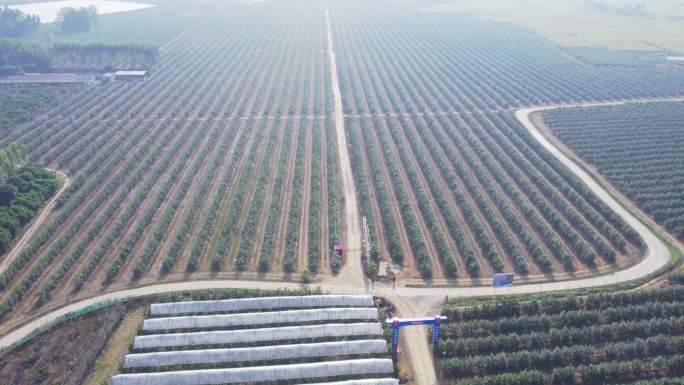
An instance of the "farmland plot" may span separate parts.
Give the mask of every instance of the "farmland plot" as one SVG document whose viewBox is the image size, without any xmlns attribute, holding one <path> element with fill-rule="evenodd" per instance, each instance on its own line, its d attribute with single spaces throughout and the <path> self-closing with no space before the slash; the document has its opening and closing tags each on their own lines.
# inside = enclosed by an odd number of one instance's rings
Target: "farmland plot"
<svg viewBox="0 0 684 385">
<path fill-rule="evenodd" d="M 543 114 L 544 120 L 554 134 L 584 159 L 595 167 L 641 208 L 680 239 L 684 239 L 684 157 L 681 149 L 684 144 L 684 103 L 676 102 L 661 103 L 631 104 L 619 106 L 573 109 L 563 109 L 548 111 Z"/>
<path fill-rule="evenodd" d="M 684 373 L 682 350 L 684 342 L 682 335 L 684 286 L 672 286 L 656 289 L 592 295 L 579 297 L 571 296 L 530 300 L 510 300 L 466 308 L 446 307 L 443 311 L 452 322 L 444 328 L 439 346 L 441 372 L 445 378 L 441 383 L 469 385 L 520 384 L 534 385 L 595 384 L 681 384 Z"/>
<path fill-rule="evenodd" d="M 534 143 L 508 112 L 456 116 L 434 116 L 364 119 L 350 118 L 349 128 L 354 147 L 360 148 L 353 155 L 356 165 L 367 177 L 359 176 L 362 209 L 378 215 L 376 230 L 382 248 L 395 262 L 404 263 L 423 278 L 474 278 L 491 276 L 494 272 L 513 271 L 530 278 L 536 275 L 559 276 L 590 271 L 603 271 L 613 265 L 623 266 L 638 252 L 641 241 L 635 233 L 602 204 L 576 179 L 542 149 L 529 144 Z"/>
<path fill-rule="evenodd" d="M 190 29 L 162 49 L 160 61 L 147 81 L 130 85 L 114 84 L 102 92 L 89 92 L 9 135 L 27 144 L 32 159 L 70 173 L 74 182 L 58 200 L 58 210 L 39 230 L 26 249 L 0 275 L 0 312 L 3 317 L 41 309 L 49 302 L 54 305 L 67 296 L 85 296 L 96 290 L 113 290 L 132 284 L 213 276 L 282 278 L 306 269 L 324 274 L 330 271 L 329 244 L 338 240 L 338 201 L 333 119 L 329 118 L 330 92 L 323 9 L 314 1 L 295 8 L 277 4 L 254 7 L 224 6 L 219 13 Z"/>
<path fill-rule="evenodd" d="M 582 100 L 596 100 L 677 95 L 682 93 L 681 82 L 684 78 L 684 70 L 671 68 L 590 66 L 569 59 L 562 50 L 529 31 L 514 25 L 482 22 L 475 18 L 457 14 L 443 15 L 393 11 L 397 5 L 375 8 L 365 2 L 339 2 L 332 11 L 335 47 L 338 52 L 338 67 L 348 69 L 351 74 L 340 73 L 346 113 L 371 114 L 460 112 L 478 110 L 495 110 Z M 382 99 L 379 93 L 393 89 L 388 99 Z M 361 79 L 352 74 L 358 72 Z"/>
<path fill-rule="evenodd" d="M 677 95 L 682 88 L 666 81 L 667 77 L 684 78 L 684 73 L 650 68 L 637 78 L 630 68 L 585 67 L 564 57 L 559 50 L 528 31 L 509 25 L 483 23 L 467 17 L 395 13 L 354 3 L 352 7 L 337 1 L 331 13 L 352 159 L 362 213 L 370 217 L 375 246 L 383 258 L 404 265 L 404 277 L 429 279 L 458 278 L 460 282 L 488 277 L 497 272 L 514 271 L 527 280 L 556 279 L 607 272 L 636 262 L 643 244 L 639 236 L 533 139 L 515 119 L 511 111 L 521 106 L 659 95 Z"/>
<path fill-rule="evenodd" d="M 574 101 L 679 94 L 684 74 L 675 70 L 583 67 L 535 35 L 510 25 L 486 24 L 468 18 L 398 12 L 380 1 L 383 13 L 364 2 L 293 0 L 249 5 L 214 4 L 216 11 L 163 47 L 147 81 L 133 84 L 118 83 L 77 95 L 66 104 L 13 131 L 8 139 L 26 143 L 33 161 L 68 172 L 73 182 L 59 199 L 57 209 L 20 254 L 0 274 L 0 317 L 8 329 L 20 318 L 98 292 L 157 282 L 207 278 L 289 279 L 305 269 L 323 275 L 338 269 L 340 260 L 329 255 L 329 246 L 340 240 L 342 198 L 339 185 L 329 57 L 337 57 L 349 145 L 362 214 L 369 216 L 373 241 L 382 255 L 404 265 L 407 278 L 472 278 L 474 284 L 498 271 L 515 271 L 526 279 L 556 279 L 609 271 L 635 262 L 642 246 L 639 237 L 552 156 L 533 141 L 510 112 L 518 106 Z M 326 5 L 329 11 L 336 55 L 327 53 Z"/>
</svg>

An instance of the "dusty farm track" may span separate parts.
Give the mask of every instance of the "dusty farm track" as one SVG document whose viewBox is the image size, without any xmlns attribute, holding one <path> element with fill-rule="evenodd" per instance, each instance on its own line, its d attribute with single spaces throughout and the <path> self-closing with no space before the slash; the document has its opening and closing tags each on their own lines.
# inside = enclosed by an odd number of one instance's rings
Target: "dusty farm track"
<svg viewBox="0 0 684 385">
<path fill-rule="evenodd" d="M 362 247 L 361 242 L 360 226 L 361 220 L 359 216 L 354 180 L 346 137 L 345 122 L 343 112 L 343 107 L 333 41 L 330 17 L 330 10 L 325 10 L 327 40 L 331 74 L 332 88 L 333 92 L 336 136 L 341 177 L 341 185 L 344 196 L 343 210 L 344 214 L 343 228 L 345 233 L 345 241 L 347 252 L 347 256 L 344 266 L 336 278 L 341 282 L 352 285 L 361 285 L 365 284 L 359 256 Z"/>
</svg>

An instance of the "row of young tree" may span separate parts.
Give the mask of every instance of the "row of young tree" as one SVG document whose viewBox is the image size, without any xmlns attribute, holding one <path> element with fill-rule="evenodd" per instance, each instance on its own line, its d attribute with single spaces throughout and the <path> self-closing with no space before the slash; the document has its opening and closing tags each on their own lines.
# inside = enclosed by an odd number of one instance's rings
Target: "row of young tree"
<svg viewBox="0 0 684 385">
<path fill-rule="evenodd" d="M 533 350 L 548 346 L 563 346 L 624 339 L 638 337 L 642 333 L 667 333 L 676 333 L 681 324 L 682 305 L 663 304 L 652 307 L 658 312 L 653 314 L 623 315 L 617 315 L 615 323 L 604 324 L 600 323 L 584 327 L 565 326 L 560 328 L 553 328 L 538 332 L 502 334 L 491 335 L 482 337 L 458 338 L 447 339 L 440 347 L 443 354 L 447 356 L 457 356 L 490 354 L 496 352 L 513 352 L 521 350 Z M 646 307 L 642 310 L 652 310 Z"/>
<path fill-rule="evenodd" d="M 609 211 L 582 188 L 582 184 L 557 170 L 524 142 L 513 129 L 505 138 L 492 121 L 505 127 L 509 124 L 497 114 L 475 114 L 459 119 L 442 116 L 415 118 L 382 119 L 371 122 L 363 119 L 359 122 L 366 143 L 378 141 L 384 153 L 378 153 L 371 147 L 364 156 L 368 159 L 369 171 L 362 162 L 357 170 L 371 174 L 390 255 L 397 262 L 404 254 L 396 228 L 391 190 L 383 186 L 385 175 L 381 170 L 386 167 L 399 207 L 399 211 L 414 257 L 424 277 L 428 277 L 429 255 L 424 255 L 421 243 L 428 240 L 435 246 L 445 277 L 454 277 L 458 270 L 456 261 L 459 253 L 469 276 L 477 277 L 480 269 L 473 246 L 477 246 L 481 254 L 494 272 L 502 272 L 505 266 L 501 256 L 505 255 L 517 273 L 525 274 L 529 271 L 528 258 L 543 272 L 551 272 L 554 258 L 569 272 L 577 268 L 574 256 L 585 266 L 596 267 L 599 255 L 606 263 L 615 263 L 619 252 L 624 252 L 628 240 L 638 245 L 640 241 L 622 221 L 609 215 Z M 420 230 L 410 227 L 414 221 L 410 203 L 413 198 L 417 202 L 417 214 L 429 229 L 430 238 L 423 240 Z M 450 199 L 454 199 L 463 217 L 463 222 L 459 221 Z M 471 233 L 476 245 L 470 244 L 465 232 Z M 411 189 L 404 192 L 404 174 Z M 361 180 L 360 187 L 365 194 L 366 187 Z M 369 135 L 376 132 L 377 140 Z M 522 158 L 520 150 L 528 156 Z M 397 147 L 396 155 L 391 149 Z M 501 245 L 502 253 L 495 241 Z"/>
<path fill-rule="evenodd" d="M 676 384 L 681 381 L 679 377 L 684 375 L 684 354 L 669 356 L 659 356 L 649 359 L 639 359 L 624 361 L 607 362 L 594 365 L 567 366 L 554 369 L 549 373 L 534 370 L 490 376 L 459 381 L 458 385 L 583 385 L 616 384 L 624 384 L 637 381 L 642 384 L 641 380 L 647 380 L 647 383 Z M 657 379 L 673 377 L 673 382 L 667 379 L 660 383 Z"/>
<path fill-rule="evenodd" d="M 69 85 L 49 87 L 44 87 L 33 85 L 3 85 L 0 89 L 0 136 L 5 136 L 18 125 L 29 122 L 37 116 L 55 107 L 61 102 L 82 89 L 79 85 Z"/>
<path fill-rule="evenodd" d="M 445 306 L 442 313 L 450 318 L 449 319 L 461 321 L 486 320 L 496 320 L 524 316 L 537 316 L 543 314 L 555 314 L 567 311 L 582 310 L 592 310 L 641 304 L 652 302 L 665 302 L 684 301 L 684 286 L 676 285 L 652 290 L 629 291 L 613 293 L 605 293 L 582 296 L 569 295 L 558 297 L 545 297 L 541 299 L 524 300 L 526 299 L 500 301 L 468 307 Z"/>
<path fill-rule="evenodd" d="M 684 117 L 682 102 L 663 102 L 661 103 L 637 103 L 618 106 L 596 107 L 573 110 L 552 110 L 544 113 L 544 118 L 556 135 L 587 161 L 593 165 L 641 208 L 678 237 L 684 239 L 684 174 L 679 166 L 684 160 L 680 149 L 684 141 L 684 134 L 681 129 L 681 122 Z"/>
<path fill-rule="evenodd" d="M 660 356 L 676 355 L 684 350 L 684 337 L 680 336 L 659 335 L 627 341 L 612 342 L 597 346 L 592 344 L 544 348 L 537 350 L 524 350 L 516 352 L 505 352 L 469 357 L 464 359 L 450 358 L 444 361 L 442 368 L 448 376 L 456 378 L 464 378 L 477 376 L 492 375 L 509 372 L 519 372 L 535 368 L 545 370 L 570 366 L 589 365 L 628 359 L 639 359 Z"/>
<path fill-rule="evenodd" d="M 443 333 L 437 349 L 442 358 L 441 367 L 446 377 L 457 379 L 457 385 L 538 384 L 585 384 L 626 383 L 663 377 L 677 377 L 684 374 L 684 366 L 679 355 L 684 347 L 684 286 L 674 285 L 652 290 L 644 290 L 580 296 L 582 297 L 545 295 L 541 300 L 519 299 L 466 308 L 445 307 L 443 314 L 448 315 L 450 320 Z"/>
<path fill-rule="evenodd" d="M 219 266 L 221 271 L 235 271 L 237 250 L 242 240 L 240 234 L 252 207 L 250 193 L 255 190 L 261 164 L 272 166 L 270 177 L 276 176 L 272 198 L 275 215 L 268 211 L 272 207 L 260 207 L 259 225 L 267 222 L 273 230 L 259 236 L 274 238 L 269 247 L 265 242 L 245 264 L 245 269 L 254 274 L 256 258 L 264 255 L 263 269 L 277 274 L 283 270 L 284 255 L 280 254 L 292 212 L 304 219 L 303 210 L 289 210 L 294 200 L 285 197 L 284 191 L 290 191 L 296 168 L 306 168 L 310 119 L 302 117 L 316 115 L 325 105 L 323 95 L 315 98 L 303 96 L 327 85 L 323 56 L 283 56 L 301 61 L 302 66 L 289 66 L 276 55 L 266 57 L 248 49 L 254 45 L 271 44 L 281 38 L 280 32 L 266 30 L 254 35 L 253 21 L 226 13 L 236 23 L 210 22 L 201 25 L 171 43 L 156 76 L 143 83 L 89 89 L 12 134 L 29 142 L 34 159 L 57 165 L 72 174 L 72 185 L 61 196 L 58 209 L 0 277 L 3 315 L 7 316 L 62 295 L 96 287 L 164 274 L 209 273 L 224 224 L 230 222 L 227 253 L 222 255 Z M 214 149 L 201 163 L 190 188 L 186 188 L 186 174 L 195 169 L 195 159 L 201 159 L 206 144 L 221 143 L 212 136 L 214 122 L 227 140 L 228 148 L 217 154 Z M 265 157 L 269 137 L 261 122 L 273 121 L 274 131 L 279 135 L 271 157 Z M 308 179 L 304 173 L 293 192 L 302 195 L 300 208 L 304 207 Z M 219 167 L 207 190 L 204 178 L 215 164 Z M 245 31 L 238 36 L 226 33 L 231 39 L 217 37 L 216 30 L 236 31 Z M 276 167 L 273 162 L 281 145 L 286 161 Z M 299 118 L 267 116 L 292 109 Z M 295 269 L 306 268 L 305 256 L 297 255 Z M 234 201 L 242 206 L 236 217 L 230 213 Z M 303 40 L 307 32 L 294 29 L 289 31 L 300 34 L 296 41 Z M 157 200 L 162 189 L 169 191 L 159 206 Z M 296 241 L 307 238 L 308 230 L 302 228 Z M 178 207 L 168 225 L 168 208 Z M 258 233 L 245 228 L 245 237 L 256 237 Z M 311 165 L 312 173 L 319 174 L 320 165 Z M 322 47 L 324 40 L 310 42 L 316 47 Z M 177 207 L 180 190 L 186 194 Z M 262 245 L 258 238 L 253 238 L 252 245 Z M 190 211 L 193 201 L 200 205 Z M 299 131 L 307 133 L 300 141 Z M 238 50 L 246 55 L 233 55 Z M 247 181 L 243 189 L 240 179 Z"/>
<path fill-rule="evenodd" d="M 522 334 L 542 331 L 554 328 L 573 327 L 581 327 L 630 320 L 641 319 L 664 314 L 676 314 L 684 309 L 684 305 L 679 302 L 651 302 L 647 303 L 587 310 L 583 309 L 563 311 L 555 314 L 546 314 L 515 316 L 494 321 L 488 320 L 479 320 L 460 323 L 451 323 L 444 331 L 448 336 L 453 338 L 480 337 L 494 335 L 515 333 Z"/>
<path fill-rule="evenodd" d="M 52 44 L 52 50 L 56 53 L 76 53 L 80 55 L 109 54 L 126 53 L 143 55 L 152 59 L 156 58 L 159 54 L 158 47 L 144 44 L 124 43 L 93 43 L 61 42 Z"/>
<path fill-rule="evenodd" d="M 587 66 L 575 61 L 568 61 L 561 50 L 555 49 L 547 41 L 510 25 L 488 24 L 463 15 L 455 18 L 411 18 L 409 14 L 387 9 L 381 13 L 368 11 L 361 7 L 350 7 L 338 12 L 333 28 L 336 36 L 344 36 L 346 40 L 339 48 L 338 66 L 349 68 L 351 73 L 340 72 L 342 89 L 351 91 L 344 98 L 346 112 L 353 113 L 354 108 L 364 113 L 374 114 L 465 111 L 511 108 L 523 105 L 555 104 L 571 100 L 600 100 L 659 95 L 678 95 L 680 86 L 670 83 L 674 77 L 682 77 L 681 71 L 668 71 L 651 66 L 647 68 L 609 67 Z M 389 98 L 367 98 L 358 90 L 364 90 L 371 95 L 381 95 L 384 89 L 389 90 Z M 369 71 L 357 78 L 355 72 Z M 379 29 L 385 33 L 376 34 Z"/>
<path fill-rule="evenodd" d="M 382 224 L 388 254 L 396 261 L 401 261 L 404 254 L 412 253 L 424 278 L 432 275 L 427 266 L 430 261 L 423 251 L 433 245 L 445 277 L 456 277 L 461 260 L 469 276 L 478 277 L 482 268 L 476 256 L 481 256 L 494 272 L 502 271 L 510 266 L 519 274 L 528 274 L 534 264 L 543 273 L 554 273 L 556 260 L 565 271 L 572 272 L 580 268 L 593 268 L 601 264 L 614 264 L 626 251 L 626 239 L 640 246 L 638 235 L 634 240 L 628 226 L 612 216 L 581 183 L 573 179 L 543 154 L 544 150 L 525 143 L 530 139 L 518 131 L 503 114 L 481 113 L 460 115 L 460 119 L 449 118 L 450 114 L 439 109 L 425 108 L 424 103 L 435 97 L 420 81 L 413 82 L 406 78 L 404 69 L 389 67 L 390 77 L 373 78 L 373 60 L 362 56 L 359 62 L 345 63 L 341 76 L 349 94 L 357 101 L 346 105 L 347 111 L 353 116 L 365 116 L 364 112 L 398 115 L 398 119 L 382 119 L 387 123 L 373 122 L 373 126 L 390 125 L 391 141 L 379 138 L 381 145 L 401 147 L 405 136 L 411 151 L 398 151 L 398 158 L 391 153 L 384 160 L 391 179 L 376 171 L 374 154 L 366 154 L 370 167 L 366 175 L 377 181 L 375 186 L 369 186 L 368 193 L 374 190 L 380 215 L 376 220 Z M 395 229 L 401 220 L 411 250 L 403 250 L 400 231 Z M 422 222 L 430 236 L 423 240 L 412 224 Z M 412 191 L 402 195 L 401 178 L 407 178 Z M 414 199 L 418 207 L 415 220 L 410 214 L 412 207 L 405 204 Z M 405 117 L 404 111 L 427 112 L 421 116 Z M 440 88 L 438 93 L 447 97 L 456 90 Z M 453 208 L 452 198 L 460 209 L 461 219 Z M 483 100 L 494 96 L 477 92 Z M 365 186 L 360 182 L 363 203 Z M 392 194 L 400 207 L 393 207 Z M 395 162 L 400 165 L 398 172 L 393 171 Z M 386 191 L 383 182 L 395 190 Z M 371 126 L 362 119 L 360 126 Z"/>
</svg>

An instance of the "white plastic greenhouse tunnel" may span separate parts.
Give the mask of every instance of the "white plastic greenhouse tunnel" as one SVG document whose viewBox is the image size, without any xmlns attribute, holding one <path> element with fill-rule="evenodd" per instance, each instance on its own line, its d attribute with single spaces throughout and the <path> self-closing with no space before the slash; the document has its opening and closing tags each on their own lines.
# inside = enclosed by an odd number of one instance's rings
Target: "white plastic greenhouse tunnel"
<svg viewBox="0 0 684 385">
<path fill-rule="evenodd" d="M 333 295 L 310 295 L 312 296 L 271 297 L 180 302 L 151 305 L 150 314 L 143 324 L 141 334 L 135 337 L 131 353 L 125 356 L 121 374 L 112 377 L 112 385 L 194 385 L 285 382 L 289 384 L 320 382 L 316 385 L 398 385 L 398 380 L 391 378 L 395 371 L 373 296 Z"/>
<path fill-rule="evenodd" d="M 359 307 L 369 307 L 374 305 L 372 296 L 342 295 L 314 295 L 310 296 L 297 296 L 250 298 L 203 301 L 181 302 L 158 304 L 151 305 L 151 310 L 150 314 L 153 316 L 181 314 L 231 312 L 255 310 L 278 309 L 285 309 L 350 306 Z"/>
<path fill-rule="evenodd" d="M 384 379 L 378 379 L 356 380 L 333 382 L 322 383 L 308 384 L 299 384 L 302 385 L 399 385 L 399 380 L 390 378 Z"/>
<path fill-rule="evenodd" d="M 207 364 L 254 361 L 267 361 L 319 357 L 381 354 L 387 352 L 387 345 L 385 340 L 359 340 L 355 341 L 329 342 L 320 343 L 268 346 L 228 349 L 214 349 L 130 354 L 125 357 L 124 368 L 158 367 L 178 365 L 186 365 Z"/>
<path fill-rule="evenodd" d="M 307 340 L 319 338 L 365 336 L 380 336 L 384 334 L 380 323 L 359 323 L 341 324 L 332 324 L 305 326 L 296 326 L 277 328 L 249 329 L 225 331 L 218 331 L 148 335 L 135 337 L 134 344 L 134 349 L 149 349 L 167 347 L 200 346 L 248 343 L 271 341 Z"/>
<path fill-rule="evenodd" d="M 392 374 L 394 370 L 392 359 L 359 359 L 352 360 L 284 365 L 249 367 L 225 369 L 215 369 L 126 374 L 119 375 L 112 377 L 112 385 L 200 385 L 246 383 L 300 379 L 309 379 L 364 375 Z"/>
<path fill-rule="evenodd" d="M 145 320 L 143 326 L 143 330 L 150 331 L 185 329 L 202 329 L 222 327 L 230 327 L 250 325 L 287 324 L 326 321 L 353 320 L 378 320 L 378 312 L 376 308 L 332 308 L 328 309 L 302 310 L 281 311 L 277 312 L 247 313 L 220 315 L 190 316 L 163 318 L 156 318 Z"/>
</svg>

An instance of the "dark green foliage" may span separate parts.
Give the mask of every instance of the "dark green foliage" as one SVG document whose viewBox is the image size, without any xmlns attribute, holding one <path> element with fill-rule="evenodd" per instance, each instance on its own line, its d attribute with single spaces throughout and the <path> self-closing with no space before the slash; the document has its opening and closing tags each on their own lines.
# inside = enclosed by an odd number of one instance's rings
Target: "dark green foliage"
<svg viewBox="0 0 684 385">
<path fill-rule="evenodd" d="M 16 125 L 30 121 L 38 114 L 47 109 L 54 107 L 59 103 L 81 88 L 81 86 L 68 85 L 52 86 L 26 85 L 4 85 L 0 87 L 0 132 L 11 129 Z"/>
<path fill-rule="evenodd" d="M 143 55 L 152 63 L 158 57 L 159 53 L 158 47 L 148 45 L 125 43 L 120 44 L 112 43 L 55 43 L 52 48 L 53 54 L 77 54 L 83 56 L 92 55 L 115 54 L 128 54 Z"/>
<path fill-rule="evenodd" d="M 46 199 L 53 195 L 59 185 L 59 181 L 54 174 L 34 165 L 26 165 L 17 171 L 16 175 L 9 177 L 5 183 L 0 184 L 0 253 L 4 253 L 11 247 L 13 239 L 17 237 L 22 227 L 28 223 L 35 215 Z"/>
<path fill-rule="evenodd" d="M 92 28 L 96 27 L 97 23 L 97 10 L 95 6 L 92 5 L 88 7 L 82 7 L 76 8 L 70 7 L 62 8 L 59 12 L 58 21 L 61 31 L 65 33 L 80 33 L 89 31 Z"/>
<path fill-rule="evenodd" d="M 684 284 L 684 273 L 682 272 L 678 272 L 680 273 L 674 273 L 671 275 L 669 277 L 670 282 L 676 284 Z"/>
<path fill-rule="evenodd" d="M 18 190 L 14 185 L 6 184 L 0 184 L 0 205 L 7 206 L 11 204 L 15 200 Z"/>
<path fill-rule="evenodd" d="M 50 58 L 46 49 L 40 45 L 18 40 L 14 40 L 0 39 L 0 76 L 5 75 L 11 75 L 16 73 L 29 72 L 36 72 L 45 71 L 50 68 Z"/>
<path fill-rule="evenodd" d="M 36 32 L 40 25 L 40 20 L 38 16 L 32 15 L 27 15 L 22 12 L 21 11 L 0 6 L 0 37 L 20 37 Z"/>
<path fill-rule="evenodd" d="M 8 248 L 12 243 L 13 238 L 11 233 L 10 232 L 10 231 L 5 228 L 0 227 L 0 253 L 2 253 L 6 252 Z"/>
<path fill-rule="evenodd" d="M 67 43 L 55 43 L 50 51 L 53 67 L 66 70 L 73 70 L 92 69 L 105 71 L 123 69 L 141 69 L 151 67 L 156 61 L 159 55 L 158 47 L 143 44 L 98 42 L 88 43 L 69 42 Z"/>
</svg>

